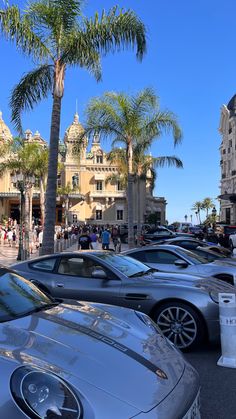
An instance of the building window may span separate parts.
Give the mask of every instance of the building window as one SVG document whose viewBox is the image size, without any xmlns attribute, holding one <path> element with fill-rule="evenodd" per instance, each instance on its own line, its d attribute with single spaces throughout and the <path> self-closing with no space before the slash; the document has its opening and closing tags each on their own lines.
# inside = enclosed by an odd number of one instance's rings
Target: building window
<svg viewBox="0 0 236 419">
<path fill-rule="evenodd" d="M 103 162 L 103 156 L 101 155 L 97 155 L 96 158 L 96 163 L 98 164 L 102 164 Z"/>
<path fill-rule="evenodd" d="M 123 190 L 122 183 L 119 181 L 117 181 L 117 190 L 119 191 Z"/>
<path fill-rule="evenodd" d="M 117 218 L 116 216 L 117 220 L 123 220 L 123 210 L 117 210 Z"/>
<path fill-rule="evenodd" d="M 226 149 L 223 149 L 222 152 L 222 154 L 226 154 Z"/>
<path fill-rule="evenodd" d="M 230 133 L 228 134 L 232 133 L 232 127 L 230 127 L 228 132 Z"/>
<path fill-rule="evenodd" d="M 232 147 L 232 140 L 229 140 L 229 147 Z"/>
<path fill-rule="evenodd" d="M 61 174 L 58 174 L 57 177 L 57 188 L 60 188 L 62 183 L 61 182 Z"/>
<path fill-rule="evenodd" d="M 78 187 L 79 183 L 79 177 L 78 173 L 74 173 L 74 175 L 72 177 L 72 185 L 73 189 L 76 189 Z"/>
<path fill-rule="evenodd" d="M 102 210 L 96 210 L 96 220 L 102 220 Z"/>
<path fill-rule="evenodd" d="M 103 189 L 103 182 L 101 180 L 97 180 L 99 181 L 96 181 L 96 190 L 98 191 L 102 191 Z"/>
</svg>

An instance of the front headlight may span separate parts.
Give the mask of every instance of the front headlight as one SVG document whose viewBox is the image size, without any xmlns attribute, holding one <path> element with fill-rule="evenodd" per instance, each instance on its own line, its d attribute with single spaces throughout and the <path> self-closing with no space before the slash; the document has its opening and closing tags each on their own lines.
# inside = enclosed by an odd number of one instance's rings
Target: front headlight
<svg viewBox="0 0 236 419">
<path fill-rule="evenodd" d="M 56 418 L 65 419 L 78 419 L 82 417 L 82 408 L 76 396 L 70 387 L 61 379 L 55 375 L 39 369 L 34 369 L 30 367 L 19 367 L 12 375 L 10 385 L 11 391 L 14 399 L 19 408 L 30 418 L 48 418 L 52 419 Z"/>
<path fill-rule="evenodd" d="M 135 313 L 140 320 L 153 331 L 162 335 L 163 337 L 163 334 L 161 330 L 155 322 L 147 315 L 141 312 L 137 311 L 135 311 Z"/>
</svg>

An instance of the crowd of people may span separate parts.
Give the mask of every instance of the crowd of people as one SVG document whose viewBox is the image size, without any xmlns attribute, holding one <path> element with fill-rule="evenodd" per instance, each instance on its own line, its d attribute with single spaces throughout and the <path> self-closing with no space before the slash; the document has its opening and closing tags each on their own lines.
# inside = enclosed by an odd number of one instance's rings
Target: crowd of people
<svg viewBox="0 0 236 419">
<path fill-rule="evenodd" d="M 115 226 L 85 225 L 86 224 L 77 225 L 73 225 L 66 227 L 56 226 L 54 240 L 56 241 L 67 240 L 71 237 L 74 242 L 78 240 L 78 249 L 96 249 L 101 248 L 105 250 L 113 250 L 116 252 L 121 252 L 121 243 L 119 230 L 119 226 Z M 3 225 L 0 225 L 0 245 L 12 247 L 19 245 L 20 233 L 20 226 L 16 220 L 9 218 L 7 222 Z M 42 246 L 43 238 L 43 228 L 39 225 L 33 225 L 29 232 L 29 251 L 31 254 L 38 250 Z M 24 226 L 23 225 L 22 234 L 23 242 L 25 238 Z"/>
</svg>

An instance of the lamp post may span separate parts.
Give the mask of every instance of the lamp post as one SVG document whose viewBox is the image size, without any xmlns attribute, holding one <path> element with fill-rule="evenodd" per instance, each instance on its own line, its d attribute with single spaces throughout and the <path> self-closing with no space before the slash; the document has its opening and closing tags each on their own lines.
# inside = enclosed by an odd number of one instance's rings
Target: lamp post
<svg viewBox="0 0 236 419">
<path fill-rule="evenodd" d="M 29 252 L 29 200 L 24 197 L 28 189 L 32 187 L 35 182 L 35 178 L 34 175 L 25 175 L 19 171 L 10 177 L 13 183 L 20 192 L 20 216 L 19 239 L 19 246 L 18 251 L 17 260 L 24 260 L 28 258 Z M 23 241 L 23 218 L 24 220 L 25 227 L 25 231 L 24 244 Z M 27 200 L 27 205 L 25 204 Z"/>
<path fill-rule="evenodd" d="M 215 207 L 215 205 L 212 210 L 212 214 L 213 224 L 213 230 L 215 230 L 215 226 L 216 220 L 217 211 Z"/>
</svg>

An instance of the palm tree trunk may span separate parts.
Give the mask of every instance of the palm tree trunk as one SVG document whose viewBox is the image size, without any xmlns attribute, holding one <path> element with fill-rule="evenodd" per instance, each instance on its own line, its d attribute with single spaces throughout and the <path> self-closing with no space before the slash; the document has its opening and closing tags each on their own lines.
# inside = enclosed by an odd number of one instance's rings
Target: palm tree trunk
<svg viewBox="0 0 236 419">
<path fill-rule="evenodd" d="M 28 188 L 26 188 L 25 193 L 25 199 L 24 218 L 24 259 L 28 259 L 29 255 L 29 225 L 30 207 L 30 192 Z"/>
<path fill-rule="evenodd" d="M 137 182 L 137 243 L 138 247 L 140 245 L 141 227 L 141 208 L 140 185 L 140 176 L 138 173 Z"/>
<path fill-rule="evenodd" d="M 50 144 L 49 149 L 48 177 L 47 182 L 46 192 L 45 207 L 45 220 L 43 233 L 42 254 L 52 254 L 54 251 L 54 235 L 56 216 L 56 201 L 57 179 L 58 155 L 59 137 L 60 129 L 61 107 L 61 102 L 62 98 L 57 96 L 54 93 L 53 102 L 53 106 L 51 120 Z"/>
<path fill-rule="evenodd" d="M 33 193 L 33 189 L 32 186 L 29 190 L 29 230 L 32 230 L 32 209 Z"/>
<path fill-rule="evenodd" d="M 44 181 L 41 177 L 40 179 L 40 208 L 41 218 L 41 222 L 42 226 L 44 226 L 45 214 L 45 196 Z"/>
<path fill-rule="evenodd" d="M 134 246 L 134 236 L 133 215 L 133 185 L 134 181 L 133 170 L 133 154 L 132 143 L 131 138 L 128 142 L 127 152 L 128 168 L 128 189 L 127 193 L 128 203 L 128 242 L 129 248 L 133 248 Z"/>
</svg>

